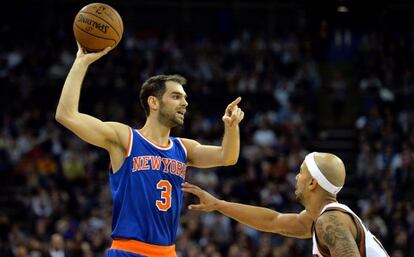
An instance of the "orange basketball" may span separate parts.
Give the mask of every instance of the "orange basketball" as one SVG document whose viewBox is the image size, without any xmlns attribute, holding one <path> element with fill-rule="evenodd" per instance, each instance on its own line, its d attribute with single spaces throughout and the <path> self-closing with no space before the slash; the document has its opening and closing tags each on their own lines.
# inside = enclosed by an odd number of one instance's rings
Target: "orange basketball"
<svg viewBox="0 0 414 257">
<path fill-rule="evenodd" d="M 122 19 L 118 12 L 109 5 L 101 3 L 93 3 L 88 5 L 87 5 L 80 10 L 76 16 L 73 25 L 73 29 L 75 37 L 82 47 L 89 52 L 98 52 L 109 46 L 114 47 L 120 42 L 123 34 L 123 24 Z"/>
</svg>

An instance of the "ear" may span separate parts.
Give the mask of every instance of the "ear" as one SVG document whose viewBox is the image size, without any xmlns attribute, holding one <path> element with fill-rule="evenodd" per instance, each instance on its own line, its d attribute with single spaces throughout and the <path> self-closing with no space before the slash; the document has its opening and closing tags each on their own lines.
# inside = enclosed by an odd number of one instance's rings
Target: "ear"
<svg viewBox="0 0 414 257">
<path fill-rule="evenodd" d="M 153 96 L 149 96 L 147 100 L 148 105 L 150 110 L 157 111 L 159 108 L 159 102 L 157 97 Z"/>
<path fill-rule="evenodd" d="M 315 178 L 312 177 L 309 182 L 308 187 L 310 191 L 311 191 L 315 190 L 318 184 L 318 183 Z"/>
</svg>

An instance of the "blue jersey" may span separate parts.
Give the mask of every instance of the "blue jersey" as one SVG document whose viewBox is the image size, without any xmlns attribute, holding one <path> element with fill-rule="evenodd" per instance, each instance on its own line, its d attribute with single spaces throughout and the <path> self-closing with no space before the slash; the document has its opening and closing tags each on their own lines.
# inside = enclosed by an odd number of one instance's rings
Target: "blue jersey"
<svg viewBox="0 0 414 257">
<path fill-rule="evenodd" d="M 112 238 L 131 239 L 154 245 L 169 246 L 175 244 L 183 195 L 180 184 L 184 182 L 186 171 L 187 153 L 183 144 L 179 138 L 170 137 L 168 147 L 162 147 L 148 140 L 137 130 L 130 129 L 130 143 L 126 158 L 120 169 L 115 173 L 111 172 L 110 180 L 113 202 Z"/>
</svg>

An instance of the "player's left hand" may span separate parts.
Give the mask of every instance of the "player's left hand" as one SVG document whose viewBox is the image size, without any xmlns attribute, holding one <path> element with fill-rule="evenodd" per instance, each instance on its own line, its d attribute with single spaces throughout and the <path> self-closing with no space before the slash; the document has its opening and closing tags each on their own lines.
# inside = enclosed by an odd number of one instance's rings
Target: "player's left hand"
<svg viewBox="0 0 414 257">
<path fill-rule="evenodd" d="M 238 106 L 241 100 L 241 97 L 238 97 L 238 98 L 228 105 L 225 111 L 225 113 L 222 119 L 225 125 L 231 128 L 233 128 L 237 126 L 241 121 L 244 117 L 244 113 Z"/>
<path fill-rule="evenodd" d="M 186 182 L 182 184 L 182 191 L 193 194 L 197 197 L 199 198 L 200 202 L 199 204 L 192 204 L 188 206 L 188 209 L 193 210 L 208 212 L 215 211 L 220 200 L 216 198 L 210 194 L 206 191 L 197 186 L 194 185 L 187 182 Z"/>
</svg>

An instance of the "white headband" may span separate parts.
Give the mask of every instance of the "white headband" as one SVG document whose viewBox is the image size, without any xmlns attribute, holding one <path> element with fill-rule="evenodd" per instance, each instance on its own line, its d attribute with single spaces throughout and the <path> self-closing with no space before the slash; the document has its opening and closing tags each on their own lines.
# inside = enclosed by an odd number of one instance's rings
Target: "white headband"
<svg viewBox="0 0 414 257">
<path fill-rule="evenodd" d="M 305 157 L 305 163 L 312 177 L 316 179 L 318 183 L 323 189 L 332 194 L 337 194 L 342 188 L 343 187 L 338 187 L 329 182 L 320 170 L 317 165 L 314 159 L 314 156 L 316 152 L 312 152 Z"/>
</svg>

